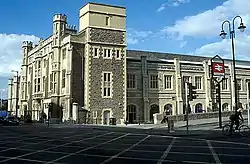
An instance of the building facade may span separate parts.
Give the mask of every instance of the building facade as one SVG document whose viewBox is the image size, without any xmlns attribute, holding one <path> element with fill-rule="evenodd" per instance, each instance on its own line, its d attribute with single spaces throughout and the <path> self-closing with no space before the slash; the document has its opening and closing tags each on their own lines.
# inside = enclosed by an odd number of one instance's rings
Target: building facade
<svg viewBox="0 0 250 164">
<path fill-rule="evenodd" d="M 167 108 L 171 109 L 173 115 L 178 115 L 184 113 L 185 104 L 184 81 L 192 82 L 197 88 L 198 98 L 191 102 L 192 112 L 208 112 L 216 110 L 215 103 L 213 83 L 210 76 L 210 58 L 184 55 L 127 50 L 126 47 L 126 9 L 123 7 L 92 3 L 89 3 L 80 9 L 79 16 L 79 31 L 75 26 L 67 25 L 67 16 L 62 14 L 55 14 L 53 18 L 53 34 L 45 40 L 41 39 L 38 44 L 34 46 L 32 42 L 24 41 L 22 47 L 22 64 L 20 77 L 15 76 L 14 78 L 9 80 L 8 108 L 9 112 L 15 114 L 17 106 L 19 116 L 30 115 L 33 120 L 39 120 L 44 113 L 54 119 L 65 121 L 73 118 L 75 111 L 73 106 L 75 105 L 79 116 L 74 119 L 80 120 L 79 111 L 84 111 L 88 112 L 93 123 L 102 124 L 108 124 L 110 118 L 116 118 L 118 124 L 126 120 L 130 123 L 134 123 L 140 121 L 152 121 L 154 113 L 161 113 Z M 234 103 L 233 82 L 232 83 L 233 72 L 231 61 L 226 61 L 226 79 L 222 84 L 222 106 L 223 110 L 231 110 Z M 250 78 L 250 66 L 248 62 L 238 61 L 236 71 L 239 85 L 239 99 L 242 104 L 246 104 L 247 89 L 246 87 Z M 52 106 L 52 110 L 47 109 L 50 103 Z"/>
</svg>

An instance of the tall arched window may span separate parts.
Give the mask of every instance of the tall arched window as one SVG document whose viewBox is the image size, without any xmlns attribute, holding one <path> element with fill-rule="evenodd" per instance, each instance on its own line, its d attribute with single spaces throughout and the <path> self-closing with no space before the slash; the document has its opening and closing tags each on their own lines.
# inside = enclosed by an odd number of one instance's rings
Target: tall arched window
<svg viewBox="0 0 250 164">
<path fill-rule="evenodd" d="M 136 106 L 132 104 L 130 105 L 128 105 L 127 108 L 127 120 L 129 124 L 131 124 L 135 122 L 136 120 Z"/>
</svg>

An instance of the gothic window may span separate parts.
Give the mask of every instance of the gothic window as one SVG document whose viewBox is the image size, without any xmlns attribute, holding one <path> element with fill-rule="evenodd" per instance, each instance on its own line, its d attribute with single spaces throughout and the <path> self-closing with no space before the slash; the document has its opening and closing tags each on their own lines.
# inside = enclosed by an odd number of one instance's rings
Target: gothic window
<svg viewBox="0 0 250 164">
<path fill-rule="evenodd" d="M 158 75 L 151 75 L 150 78 L 150 88 L 153 89 L 158 89 Z"/>
<path fill-rule="evenodd" d="M 104 49 L 104 58 L 111 58 L 111 49 Z"/>
<path fill-rule="evenodd" d="M 202 89 L 202 77 L 200 76 L 196 76 L 195 79 L 195 85 L 197 88 L 198 89 Z"/>
<path fill-rule="evenodd" d="M 222 90 L 228 90 L 228 79 L 226 77 L 222 82 Z"/>
<path fill-rule="evenodd" d="M 103 75 L 103 97 L 106 98 L 111 98 L 112 96 L 112 73 L 110 72 L 104 72 Z"/>
<path fill-rule="evenodd" d="M 129 74 L 131 73 L 127 74 L 127 88 L 136 88 L 136 81 L 135 74 Z"/>
<path fill-rule="evenodd" d="M 107 27 L 108 26 L 110 25 L 110 17 L 106 17 L 105 22 Z"/>
<path fill-rule="evenodd" d="M 65 47 L 62 51 L 62 58 L 65 59 L 66 59 L 66 49 Z"/>
<path fill-rule="evenodd" d="M 65 82 L 66 74 L 66 70 L 64 70 L 66 69 L 62 70 L 62 88 L 65 88 Z"/>
<path fill-rule="evenodd" d="M 242 83 L 241 79 L 237 79 L 237 90 L 242 90 Z"/>
<path fill-rule="evenodd" d="M 120 54 L 120 50 L 116 50 L 116 58 L 119 59 L 120 59 L 121 55 Z"/>
<path fill-rule="evenodd" d="M 167 89 L 172 89 L 172 75 L 165 75 L 164 78 L 164 88 Z"/>
<path fill-rule="evenodd" d="M 94 57 L 98 57 L 98 48 L 94 48 Z"/>
</svg>

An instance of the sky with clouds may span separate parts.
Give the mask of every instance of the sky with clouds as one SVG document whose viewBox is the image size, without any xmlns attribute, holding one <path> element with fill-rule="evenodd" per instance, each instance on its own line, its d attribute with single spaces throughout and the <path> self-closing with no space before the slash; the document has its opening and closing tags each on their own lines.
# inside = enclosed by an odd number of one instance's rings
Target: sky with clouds
<svg viewBox="0 0 250 164">
<path fill-rule="evenodd" d="M 249 54 L 250 50 L 249 42 L 250 44 L 250 0 L 157 0 L 94 0 L 91 2 L 103 3 L 123 6 L 127 8 L 127 37 L 128 49 L 163 52 L 176 53 L 194 55 L 207 56 L 211 57 L 217 54 L 225 58 L 231 58 L 231 42 L 228 36 L 223 41 L 219 36 L 221 29 L 221 23 L 225 20 L 231 21 L 235 15 L 239 15 L 243 18 L 243 22 L 247 27 L 244 33 L 239 32 L 237 29 L 240 20 L 236 19 L 235 23 L 236 35 L 235 41 L 236 59 L 245 60 L 250 60 Z M 63 13 L 67 15 L 69 24 L 78 25 L 78 16 L 80 7 L 87 3 L 87 0 L 74 0 L 73 4 L 71 0 L 45 0 L 41 1 L 27 0 L 18 1 L 14 0 L 0 1 L 0 11 L 2 26 L 0 26 L 0 89 L 7 88 L 8 78 L 13 75 L 11 69 L 20 70 L 21 48 L 22 41 L 27 40 L 37 42 L 40 37 L 45 38 L 51 34 L 52 30 L 52 18 L 55 13 Z M 226 23 L 223 29 L 228 33 L 228 26 Z M 3 94 L 6 98 L 7 92 Z"/>
</svg>

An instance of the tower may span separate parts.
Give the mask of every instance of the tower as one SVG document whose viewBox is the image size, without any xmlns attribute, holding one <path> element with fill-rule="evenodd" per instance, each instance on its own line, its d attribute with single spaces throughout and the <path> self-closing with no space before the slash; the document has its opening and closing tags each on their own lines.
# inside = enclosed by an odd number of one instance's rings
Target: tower
<svg viewBox="0 0 250 164">
<path fill-rule="evenodd" d="M 126 117 L 126 38 L 126 9 L 123 7 L 92 3 L 89 3 L 80 9 L 79 29 L 80 31 L 85 31 L 86 35 L 85 54 L 85 62 L 84 87 L 85 91 L 84 104 L 85 108 L 91 112 L 92 116 L 96 123 L 109 124 L 109 118 L 116 118 L 118 124 Z"/>
<path fill-rule="evenodd" d="M 21 80 L 18 82 L 19 88 L 19 102 L 18 102 L 20 106 L 19 107 L 20 110 L 19 115 L 24 115 L 24 110 L 28 109 L 27 108 L 27 85 L 28 67 L 28 53 L 32 50 L 33 46 L 33 42 L 29 41 L 23 41 L 22 46 L 22 59 L 21 72 L 19 80 Z"/>
<path fill-rule="evenodd" d="M 12 113 L 13 109 L 12 108 L 12 104 L 13 100 L 12 102 L 13 96 L 13 80 L 11 77 L 8 81 L 8 112 Z"/>
</svg>

